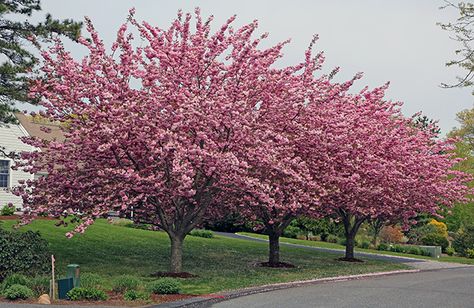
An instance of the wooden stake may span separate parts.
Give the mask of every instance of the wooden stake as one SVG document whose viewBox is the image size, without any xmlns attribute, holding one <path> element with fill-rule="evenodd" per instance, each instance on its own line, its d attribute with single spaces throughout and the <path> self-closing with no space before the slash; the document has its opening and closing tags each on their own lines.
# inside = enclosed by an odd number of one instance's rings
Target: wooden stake
<svg viewBox="0 0 474 308">
<path fill-rule="evenodd" d="M 51 295 L 51 299 L 54 300 L 55 298 L 55 260 L 54 255 L 51 255 L 52 273 L 52 278 Z"/>
</svg>

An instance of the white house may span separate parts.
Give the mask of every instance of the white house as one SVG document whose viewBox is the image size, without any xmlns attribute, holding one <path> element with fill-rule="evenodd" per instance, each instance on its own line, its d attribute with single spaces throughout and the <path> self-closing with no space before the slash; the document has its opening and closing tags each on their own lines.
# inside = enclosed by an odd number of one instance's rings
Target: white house
<svg viewBox="0 0 474 308">
<path fill-rule="evenodd" d="M 27 136 L 35 136 L 45 140 L 63 139 L 62 133 L 58 125 L 46 123 L 38 118 L 30 117 L 20 113 L 16 114 L 19 123 L 18 125 L 12 124 L 0 124 L 0 145 L 6 153 L 26 151 L 32 151 L 36 148 L 23 143 L 19 138 Z M 33 175 L 19 170 L 11 170 L 12 160 L 4 155 L 0 155 L 0 208 L 11 202 L 18 209 L 22 208 L 22 199 L 12 194 L 11 188 L 17 184 L 19 180 L 23 180 L 32 179 L 38 176 L 46 175 L 43 173 Z M 47 133 L 40 129 L 43 125 L 51 129 L 51 133 Z"/>
</svg>

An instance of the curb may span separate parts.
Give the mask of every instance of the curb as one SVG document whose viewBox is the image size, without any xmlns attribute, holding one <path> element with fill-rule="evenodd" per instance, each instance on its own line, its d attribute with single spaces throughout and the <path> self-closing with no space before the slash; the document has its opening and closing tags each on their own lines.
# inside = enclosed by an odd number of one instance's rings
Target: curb
<svg viewBox="0 0 474 308">
<path fill-rule="evenodd" d="M 364 274 L 340 276 L 299 281 L 272 284 L 255 287 L 251 287 L 237 290 L 219 293 L 200 296 L 180 301 L 172 302 L 149 306 L 145 306 L 148 308 L 201 308 L 208 307 L 212 304 L 236 298 L 259 293 L 263 293 L 272 291 L 297 287 L 324 283 L 345 281 L 362 279 L 376 277 L 386 276 L 410 273 L 417 273 L 423 271 L 418 269 L 411 270 L 402 270 L 382 272 Z"/>
</svg>

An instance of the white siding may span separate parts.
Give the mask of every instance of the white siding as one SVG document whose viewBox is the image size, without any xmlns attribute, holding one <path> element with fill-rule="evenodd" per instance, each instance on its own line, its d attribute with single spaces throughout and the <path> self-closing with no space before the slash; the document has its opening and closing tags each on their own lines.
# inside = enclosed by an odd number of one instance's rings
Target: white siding
<svg viewBox="0 0 474 308">
<path fill-rule="evenodd" d="M 19 125 L 11 125 L 0 125 L 0 146 L 5 147 L 6 152 L 8 153 L 11 151 L 19 152 L 20 151 L 30 151 L 34 148 L 25 144 L 18 137 L 28 136 L 27 132 Z M 22 208 L 22 199 L 14 195 L 9 191 L 13 186 L 17 185 L 19 180 L 33 179 L 33 175 L 19 170 L 10 170 L 9 183 L 9 189 L 4 189 L 0 188 L 0 207 L 2 207 L 9 202 L 13 203 L 16 208 Z M 0 157 L 0 159 L 5 159 L 7 158 Z M 12 163 L 10 161 L 10 166 Z"/>
</svg>

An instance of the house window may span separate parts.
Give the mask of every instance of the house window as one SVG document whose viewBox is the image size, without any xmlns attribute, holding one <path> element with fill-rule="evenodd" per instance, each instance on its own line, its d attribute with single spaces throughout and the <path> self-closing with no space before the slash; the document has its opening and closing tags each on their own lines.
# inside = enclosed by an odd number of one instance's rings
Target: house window
<svg viewBox="0 0 474 308">
<path fill-rule="evenodd" d="M 9 172 L 10 170 L 9 165 L 9 161 L 7 160 L 0 160 L 0 188 L 8 188 L 9 180 Z"/>
</svg>

